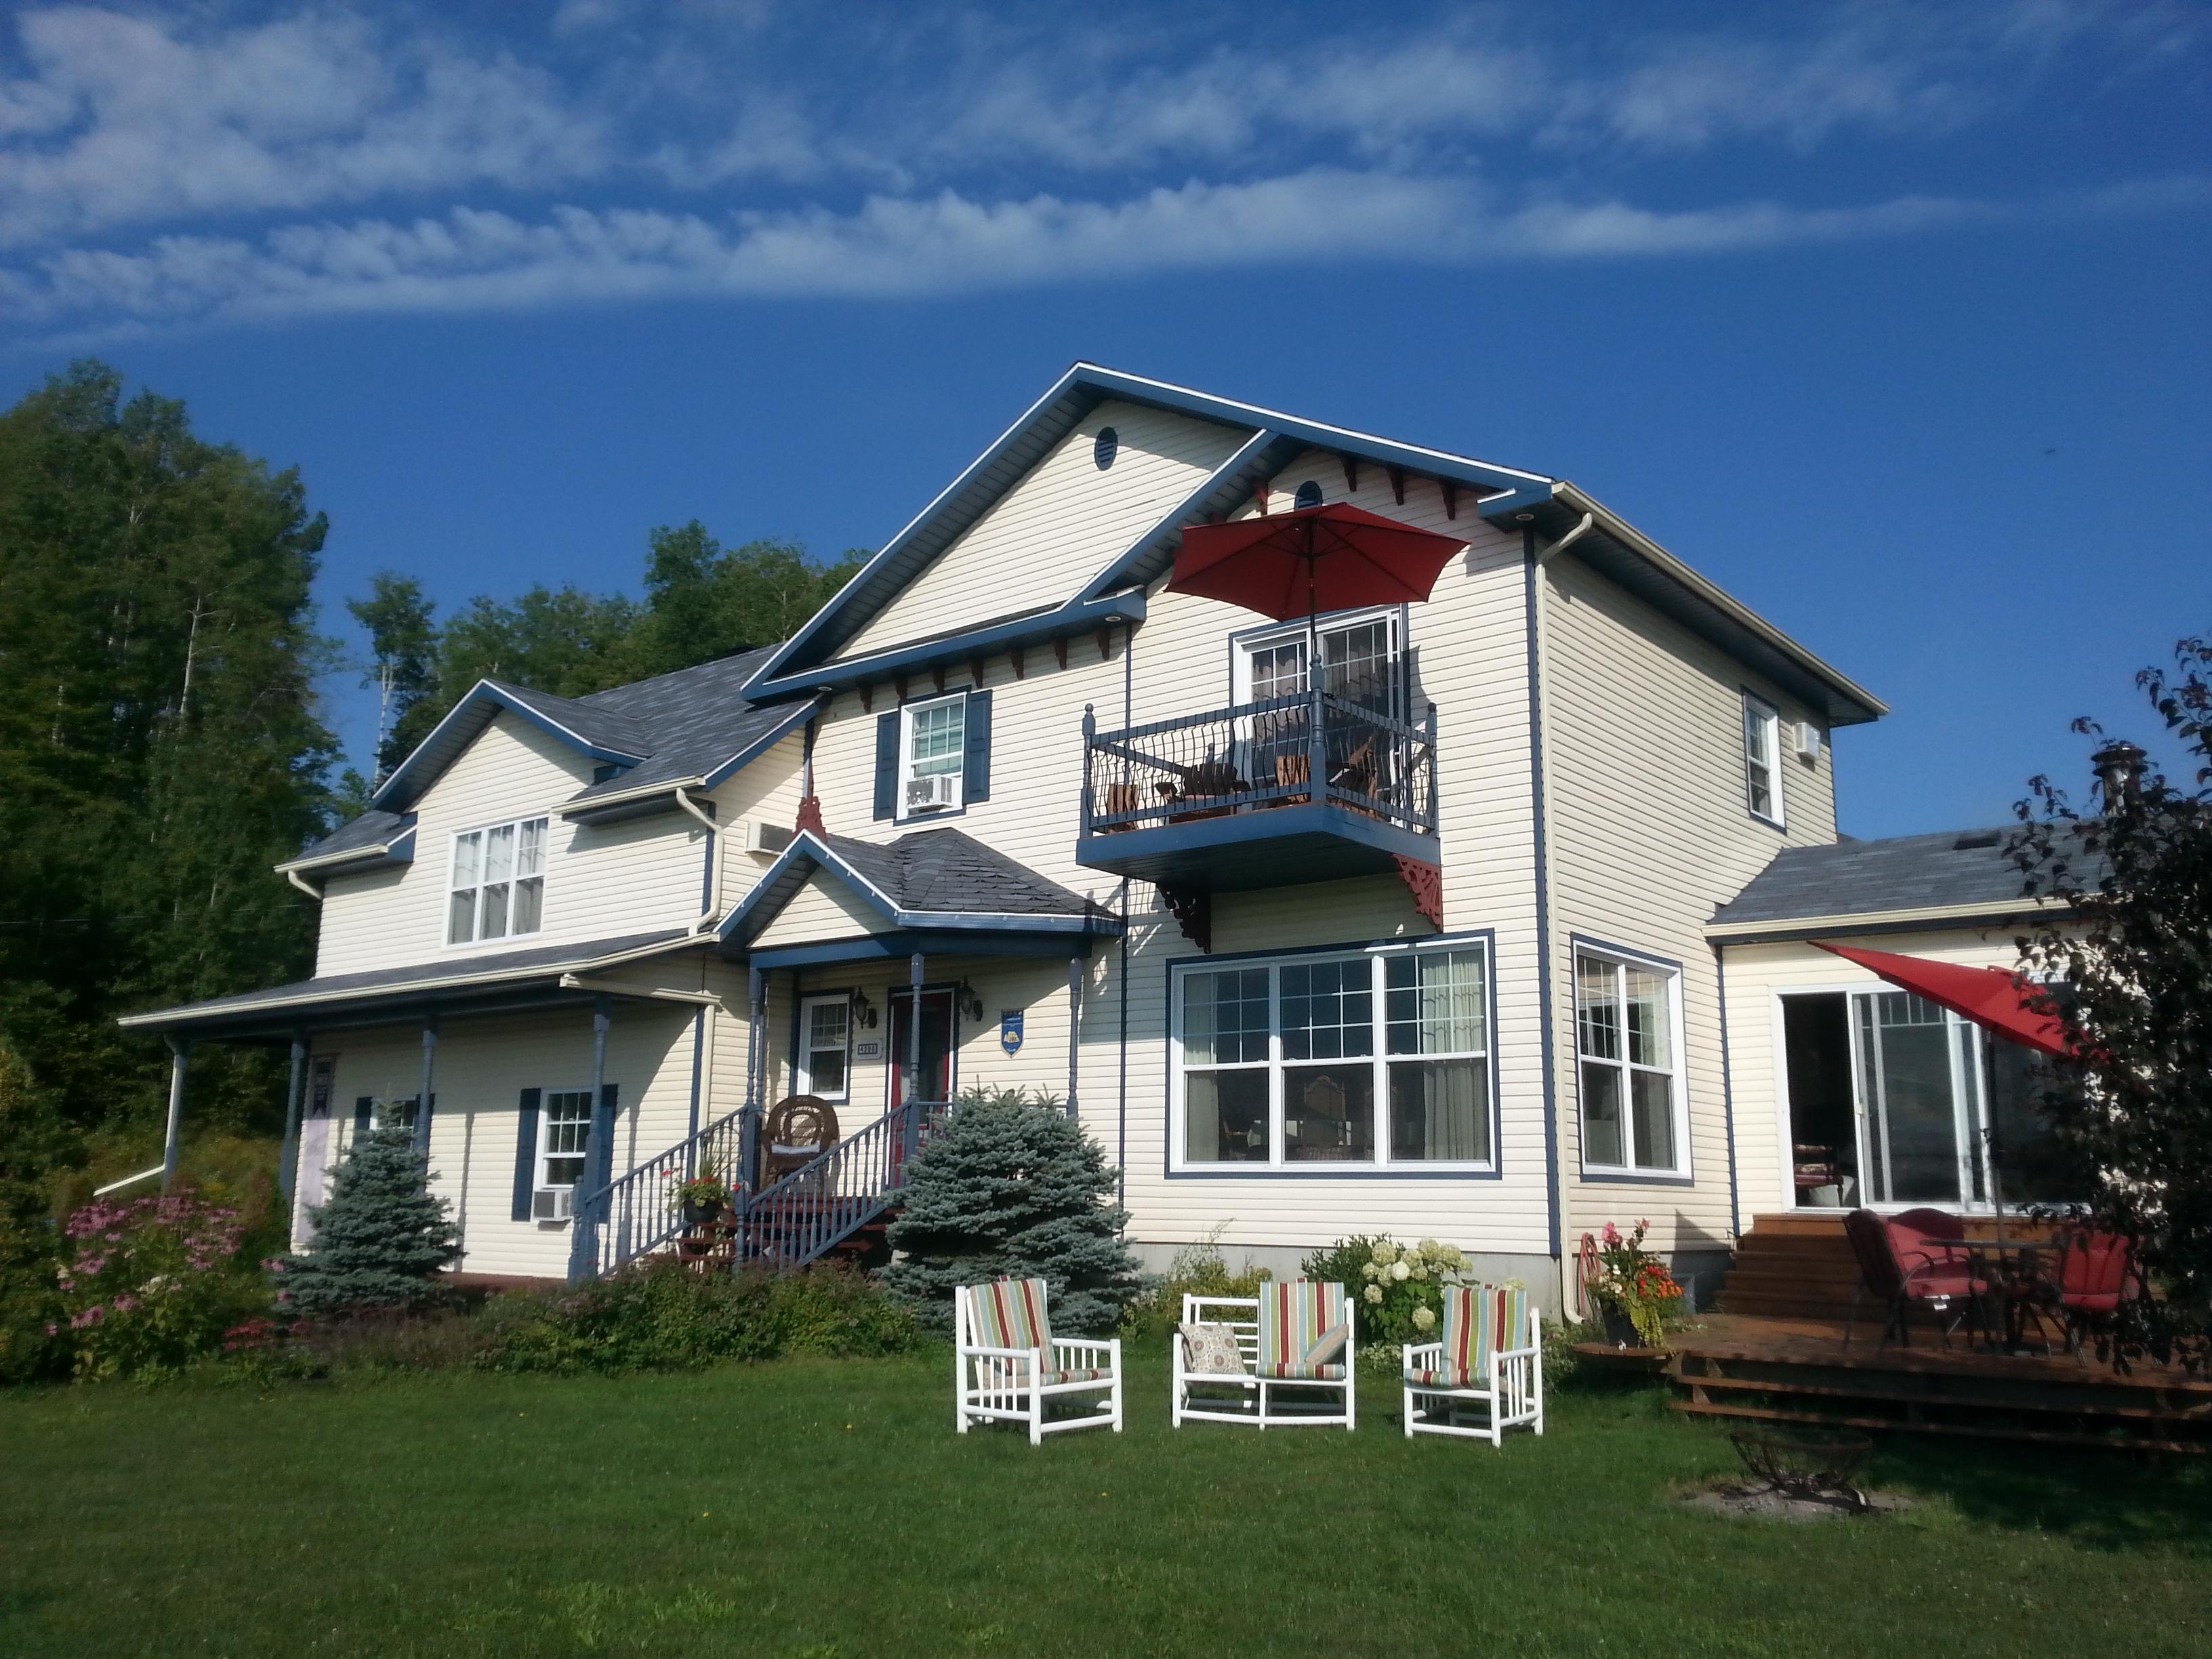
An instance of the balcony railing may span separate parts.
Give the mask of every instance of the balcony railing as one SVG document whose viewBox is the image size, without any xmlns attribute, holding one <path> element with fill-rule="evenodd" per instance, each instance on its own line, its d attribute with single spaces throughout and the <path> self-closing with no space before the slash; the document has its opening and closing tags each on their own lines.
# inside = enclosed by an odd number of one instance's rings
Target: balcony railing
<svg viewBox="0 0 2212 1659">
<path fill-rule="evenodd" d="M 1089 837 L 1309 805 L 1334 806 L 1421 835 L 1436 834 L 1435 706 L 1430 703 L 1420 725 L 1411 725 L 1358 702 L 1318 690 L 1103 732 L 1087 709 L 1085 719 L 1086 763 L 1082 830 Z"/>
</svg>

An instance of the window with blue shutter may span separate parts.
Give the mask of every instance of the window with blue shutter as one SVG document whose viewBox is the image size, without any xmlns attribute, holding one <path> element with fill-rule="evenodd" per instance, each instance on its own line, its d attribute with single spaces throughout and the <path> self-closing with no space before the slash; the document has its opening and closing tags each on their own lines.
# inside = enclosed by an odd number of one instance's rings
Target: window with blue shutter
<svg viewBox="0 0 2212 1659">
<path fill-rule="evenodd" d="M 520 1222 L 532 1219 L 542 1091 L 533 1088 L 520 1091 L 518 1117 L 517 1146 L 514 1179 L 512 1218 Z"/>
<path fill-rule="evenodd" d="M 353 1133 L 356 1139 L 366 1134 L 372 1127 L 375 1104 L 374 1097 L 362 1097 L 356 1099 Z"/>
<path fill-rule="evenodd" d="M 992 692 L 979 690 L 969 692 L 966 699 L 963 790 L 963 804 L 972 804 L 988 799 L 990 787 L 990 756 L 992 715 Z"/>
<path fill-rule="evenodd" d="M 895 710 L 878 717 L 876 739 L 876 767 L 872 817 L 877 820 L 886 820 L 896 817 L 900 765 L 900 714 Z"/>
</svg>

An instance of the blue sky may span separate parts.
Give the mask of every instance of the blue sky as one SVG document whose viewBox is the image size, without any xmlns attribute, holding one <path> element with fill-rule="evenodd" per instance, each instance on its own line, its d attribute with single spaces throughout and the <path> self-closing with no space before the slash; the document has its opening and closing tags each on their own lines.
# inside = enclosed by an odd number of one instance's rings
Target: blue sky
<svg viewBox="0 0 2212 1659">
<path fill-rule="evenodd" d="M 333 525 L 321 589 L 326 629 L 350 636 L 341 601 L 381 567 L 417 573 L 446 605 L 543 581 L 634 587 L 647 527 L 699 516 L 726 541 L 790 535 L 823 552 L 879 544 L 1077 357 L 1571 478 L 1893 702 L 1893 718 L 1840 736 L 1844 828 L 1869 836 L 2002 820 L 2029 773 L 2083 774 L 2078 713 L 2141 732 L 2130 676 L 2183 633 L 2211 630 L 2212 19 L 2198 6 L 1990 0 L 1974 5 L 1395 7 L 781 5 L 755 0 L 266 7 L 207 3 L 151 9 L 14 8 L 0 21 L 0 393 L 10 398 L 82 352 L 191 404 L 202 430 L 301 469 Z M 358 752 L 374 710 L 343 670 L 327 682 L 334 723 Z"/>
</svg>

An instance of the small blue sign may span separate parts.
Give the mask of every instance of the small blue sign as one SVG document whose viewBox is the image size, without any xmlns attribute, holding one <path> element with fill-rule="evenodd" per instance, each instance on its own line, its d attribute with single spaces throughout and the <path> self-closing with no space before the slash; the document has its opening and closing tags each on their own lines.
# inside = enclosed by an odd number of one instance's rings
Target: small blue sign
<svg viewBox="0 0 2212 1659">
<path fill-rule="evenodd" d="M 1004 1052 L 1011 1057 L 1018 1053 L 1023 1043 L 1024 1013 L 1019 1010 L 1002 1011 L 1000 1041 Z"/>
</svg>

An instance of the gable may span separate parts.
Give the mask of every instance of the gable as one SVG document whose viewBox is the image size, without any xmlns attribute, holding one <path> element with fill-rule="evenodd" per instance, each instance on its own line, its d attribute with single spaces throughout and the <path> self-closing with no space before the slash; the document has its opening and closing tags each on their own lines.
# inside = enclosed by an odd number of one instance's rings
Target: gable
<svg viewBox="0 0 2212 1659">
<path fill-rule="evenodd" d="M 1110 398 L 1089 411 L 1022 477 L 850 639 L 837 659 L 848 660 L 1067 600 L 1236 453 L 1251 434 L 1248 430 Z M 1115 458 L 1103 471 L 1095 463 L 1097 438 L 1108 427 L 1116 434 Z"/>
<path fill-rule="evenodd" d="M 818 866 L 752 943 L 758 946 L 809 943 L 885 932 L 891 924 L 880 908 L 859 894 L 849 884 L 830 871 Z"/>
</svg>

